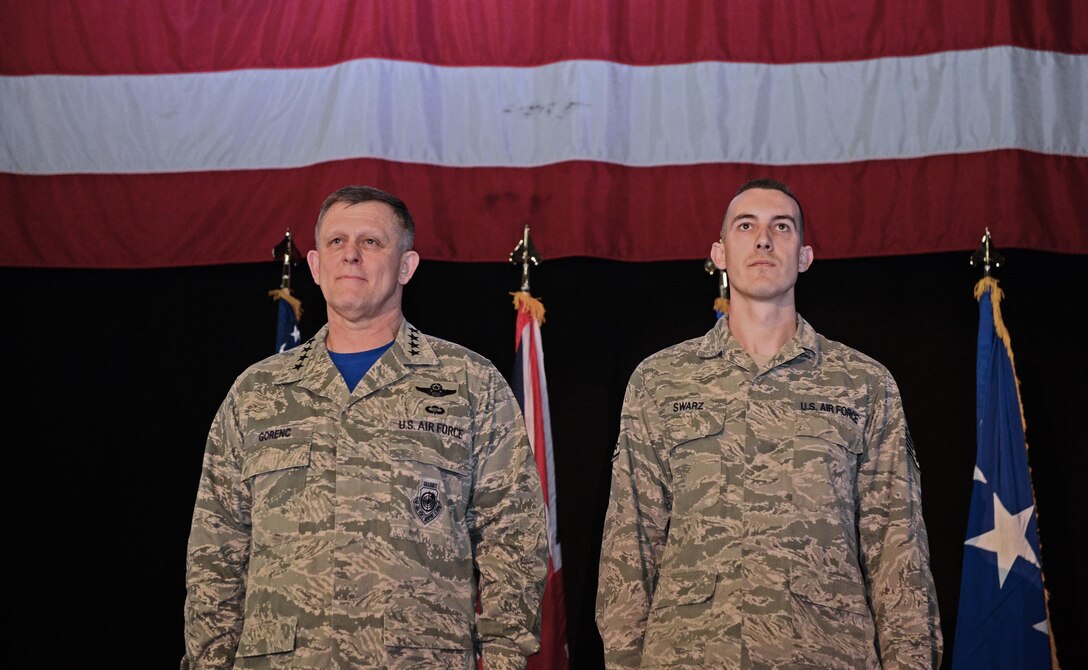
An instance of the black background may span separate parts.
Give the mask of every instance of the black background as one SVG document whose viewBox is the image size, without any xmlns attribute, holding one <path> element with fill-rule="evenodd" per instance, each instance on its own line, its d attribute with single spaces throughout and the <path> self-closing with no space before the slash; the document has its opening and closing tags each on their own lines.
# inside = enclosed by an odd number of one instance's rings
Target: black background
<svg viewBox="0 0 1088 670">
<path fill-rule="evenodd" d="M 111 667 L 175 667 L 181 656 L 185 547 L 207 428 L 232 381 L 247 365 L 272 353 L 276 310 L 266 291 L 279 286 L 279 267 L 265 264 L 123 271 L 0 268 L 0 281 L 5 288 L 7 369 L 5 498 L 10 526 L 6 591 L 14 652 L 49 668 L 96 661 Z M 600 641 L 593 619 L 599 545 L 620 406 L 628 376 L 642 358 L 670 344 L 702 334 L 714 324 L 715 283 L 698 260 L 633 264 L 582 258 L 549 260 L 533 271 L 533 292 L 548 308 L 543 334 L 557 469 L 559 535 L 562 547 L 571 654 L 574 668 L 602 668 Z M 817 262 L 797 286 L 798 309 L 818 331 L 881 360 L 899 383 L 922 471 L 924 506 L 946 642 L 945 667 L 950 662 L 974 456 L 974 373 L 978 310 L 971 291 L 979 275 L 966 252 Z M 1081 422 L 1088 406 L 1082 336 L 1088 257 L 1006 249 L 1006 266 L 999 271 L 1024 405 L 1053 631 L 1063 667 L 1088 667 L 1084 629 L 1086 589 L 1086 443 Z M 405 316 L 425 332 L 459 342 L 489 357 L 509 379 L 512 368 L 515 318 L 508 291 L 518 288 L 519 270 L 507 264 L 458 264 L 424 260 L 405 294 Z M 325 306 L 304 265 L 295 272 L 295 290 L 304 303 L 303 338 L 310 337 L 325 320 Z"/>
</svg>

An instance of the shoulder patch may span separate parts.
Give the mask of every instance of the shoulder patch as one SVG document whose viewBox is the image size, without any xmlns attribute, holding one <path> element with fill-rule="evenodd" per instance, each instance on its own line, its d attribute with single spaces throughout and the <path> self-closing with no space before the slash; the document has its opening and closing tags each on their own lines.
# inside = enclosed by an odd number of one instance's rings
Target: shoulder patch
<svg viewBox="0 0 1088 670">
<path fill-rule="evenodd" d="M 436 519 L 443 508 L 440 493 L 439 481 L 430 479 L 423 479 L 418 487 L 416 495 L 413 499 L 413 509 L 418 519 L 426 526 Z"/>
</svg>

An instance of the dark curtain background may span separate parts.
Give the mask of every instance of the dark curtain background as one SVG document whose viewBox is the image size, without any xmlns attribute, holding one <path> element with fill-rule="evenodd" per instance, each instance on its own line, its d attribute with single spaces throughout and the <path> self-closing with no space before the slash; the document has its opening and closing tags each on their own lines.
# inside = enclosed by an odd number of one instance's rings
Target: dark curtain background
<svg viewBox="0 0 1088 670">
<path fill-rule="evenodd" d="M 170 668 L 181 658 L 184 552 L 207 428 L 230 383 L 247 365 L 272 353 L 276 312 L 265 292 L 279 285 L 279 267 L 268 264 L 131 271 L 0 269 L 5 295 L 8 386 L 5 497 L 9 523 L 6 576 L 12 652 L 39 667 L 73 667 L 90 662 L 111 667 Z M 607 503 L 610 457 L 626 380 L 640 359 L 670 344 L 701 335 L 714 324 L 715 283 L 698 261 L 633 264 L 580 258 L 547 261 L 533 272 L 533 292 L 548 308 L 543 334 L 555 440 L 559 529 L 563 553 L 571 655 L 576 668 L 601 668 L 601 649 L 593 618 L 600 533 Z M 946 664 L 950 660 L 974 454 L 974 367 L 978 307 L 970 292 L 979 275 L 964 253 L 817 262 L 799 281 L 798 309 L 822 333 L 872 355 L 890 368 L 899 383 L 922 469 L 924 502 L 946 642 Z M 1081 421 L 1088 406 L 1082 336 L 1087 257 L 1007 249 L 1005 266 L 997 274 L 1006 293 L 1003 315 L 1010 330 L 1025 408 L 1052 625 L 1064 668 L 1088 667 L 1085 633 L 1086 443 Z M 513 360 L 514 314 L 507 292 L 518 286 L 519 270 L 504 264 L 459 264 L 425 261 L 406 292 L 405 313 L 423 331 L 456 341 L 487 355 L 509 376 Z M 296 270 L 296 291 L 304 302 L 303 337 L 310 337 L 324 321 L 325 306 L 304 265 Z"/>
</svg>

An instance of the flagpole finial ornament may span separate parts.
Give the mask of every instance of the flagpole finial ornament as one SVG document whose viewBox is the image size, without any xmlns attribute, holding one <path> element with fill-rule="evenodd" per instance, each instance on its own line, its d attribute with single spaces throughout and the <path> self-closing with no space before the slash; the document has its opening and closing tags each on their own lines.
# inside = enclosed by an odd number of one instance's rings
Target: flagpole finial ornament
<svg viewBox="0 0 1088 670">
<path fill-rule="evenodd" d="M 718 286 L 719 296 L 715 299 L 714 308 L 720 315 L 729 312 L 729 290 L 728 279 L 726 271 L 718 268 L 710 257 L 704 261 L 704 270 L 711 275 L 718 274 Z"/>
<path fill-rule="evenodd" d="M 529 292 L 530 288 L 529 273 L 529 265 L 539 265 L 540 260 L 540 255 L 532 243 L 530 236 L 530 226 L 526 224 L 523 231 L 523 236 L 509 256 L 510 262 L 515 265 L 521 265 L 522 269 L 522 277 L 520 290 L 523 292 Z"/>
<path fill-rule="evenodd" d="M 300 261 L 302 257 L 301 253 L 293 241 L 290 228 L 288 228 L 284 238 L 273 250 L 273 258 L 282 262 L 281 289 L 289 289 L 291 280 L 291 268 Z"/>
<path fill-rule="evenodd" d="M 984 277 L 990 277 L 993 270 L 1001 267 L 1005 259 L 993 246 L 990 232 L 987 226 L 979 247 L 971 257 L 970 262 L 972 267 L 982 267 Z"/>
</svg>

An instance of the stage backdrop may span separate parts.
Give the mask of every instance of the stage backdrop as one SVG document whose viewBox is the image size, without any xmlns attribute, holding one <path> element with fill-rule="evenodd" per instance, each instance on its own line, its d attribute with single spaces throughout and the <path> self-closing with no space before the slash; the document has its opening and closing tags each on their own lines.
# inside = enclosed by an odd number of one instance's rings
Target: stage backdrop
<svg viewBox="0 0 1088 670">
<path fill-rule="evenodd" d="M 370 183 L 402 195 L 421 222 L 417 245 L 425 260 L 406 297 L 407 317 L 426 331 L 464 343 L 512 370 L 515 270 L 501 263 L 528 222 L 545 259 L 532 288 L 549 309 L 545 329 L 571 653 L 575 668 L 599 668 L 601 649 L 592 619 L 598 549 L 620 403 L 628 375 L 644 355 L 710 328 L 715 287 L 701 266 L 732 191 L 750 176 L 783 178 L 799 192 L 818 261 L 799 286 L 800 311 L 820 330 L 882 360 L 898 378 L 918 452 L 946 638 L 951 649 L 974 452 L 975 273 L 966 262 L 987 226 L 1009 258 L 1004 309 L 1021 377 L 1055 636 L 1066 667 L 1086 666 L 1083 490 L 1084 438 L 1074 427 L 1086 397 L 1077 329 L 1088 248 L 1088 100 L 1088 8 L 1077 0 L 964 0 L 954 3 L 828 3 L 815 0 L 524 2 L 450 0 L 444 2 L 71 0 L 0 4 L 0 270 L 10 374 L 8 480 L 11 646 L 29 665 L 172 668 L 181 654 L 184 547 L 207 426 L 234 376 L 273 349 L 276 309 L 265 294 L 280 283 L 270 252 L 288 228 L 309 249 L 317 205 L 330 191 L 349 183 Z M 297 278 L 306 338 L 324 321 L 324 304 L 303 271 Z"/>
<path fill-rule="evenodd" d="M 1079 0 L 962 0 L 952 3 L 829 3 L 819 0 L 524 2 L 469 0 L 357 3 L 340 0 L 147 1 L 73 0 L 61 3 L 3 3 L 0 12 L 0 266 L 143 268 L 260 261 L 290 225 L 302 246 L 310 244 L 315 203 L 348 182 L 376 184 L 403 197 L 421 219 L 439 224 L 418 246 L 425 259 L 501 262 L 525 222 L 550 241 L 551 257 L 587 256 L 628 261 L 695 259 L 705 252 L 705 224 L 718 219 L 729 194 L 746 178 L 765 174 L 794 184 L 816 226 L 811 240 L 822 259 L 972 249 L 985 224 L 1005 246 L 1088 254 L 1088 235 L 1081 219 L 1088 173 L 1088 8 Z"/>
<path fill-rule="evenodd" d="M 0 268 L 6 306 L 9 380 L 6 416 L 10 438 L 5 495 L 11 647 L 41 665 L 77 667 L 90 663 L 119 668 L 174 667 L 182 652 L 185 547 L 208 426 L 234 378 L 247 366 L 273 352 L 277 312 L 266 291 L 279 285 L 279 267 L 269 263 L 157 270 L 61 270 Z M 600 538 L 623 391 L 637 361 L 664 346 L 702 334 L 713 325 L 715 286 L 698 261 L 627 263 L 588 259 L 547 260 L 534 274 L 533 289 L 549 310 L 542 332 L 546 351 L 572 668 L 601 668 L 601 644 L 592 618 Z M 899 383 L 922 471 L 923 500 L 947 649 L 950 660 L 975 454 L 975 355 L 978 307 L 970 293 L 978 277 L 965 252 L 879 259 L 821 260 L 800 278 L 799 310 L 817 329 L 885 362 Z M 1084 475 L 1088 462 L 1080 420 L 1088 396 L 1079 326 L 1088 257 L 1006 249 L 1004 320 L 1010 331 L 1021 383 L 1053 628 L 1064 668 L 1088 667 L 1088 642 L 1083 634 L 1088 588 L 1084 570 Z M 424 262 L 406 291 L 406 316 L 424 331 L 463 343 L 491 358 L 510 379 L 514 362 L 514 311 L 507 292 L 518 288 L 519 271 L 507 265 Z M 309 338 L 325 320 L 320 295 L 303 272 L 295 281 L 304 303 L 303 338 Z"/>
</svg>

